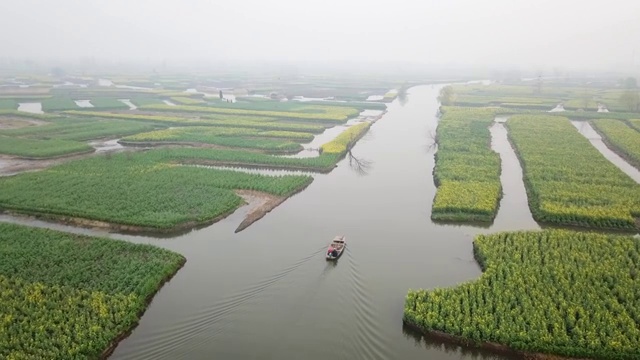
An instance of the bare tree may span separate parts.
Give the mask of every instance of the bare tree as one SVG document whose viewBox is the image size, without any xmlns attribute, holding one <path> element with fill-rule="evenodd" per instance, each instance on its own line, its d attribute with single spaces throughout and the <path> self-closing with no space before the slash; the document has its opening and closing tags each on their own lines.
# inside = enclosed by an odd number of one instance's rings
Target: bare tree
<svg viewBox="0 0 640 360">
<path fill-rule="evenodd" d="M 355 157 L 350 149 L 347 154 L 349 161 L 349 167 L 356 172 L 359 176 L 367 176 L 372 167 L 373 162 L 362 158 Z"/>
<path fill-rule="evenodd" d="M 435 150 L 437 146 L 437 131 L 434 129 L 429 129 L 426 134 L 427 138 L 427 142 L 425 146 L 425 150 L 429 153 Z"/>
</svg>

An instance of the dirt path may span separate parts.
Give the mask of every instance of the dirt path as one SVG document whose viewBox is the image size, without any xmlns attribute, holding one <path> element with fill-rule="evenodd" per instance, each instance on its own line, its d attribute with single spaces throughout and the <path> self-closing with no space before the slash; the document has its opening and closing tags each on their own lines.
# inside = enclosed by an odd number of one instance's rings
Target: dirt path
<svg viewBox="0 0 640 360">
<path fill-rule="evenodd" d="M 143 148 L 128 148 L 116 147 L 112 149 L 99 149 L 91 152 L 53 158 L 45 159 L 27 159 L 6 155 L 0 155 L 0 176 L 10 176 L 25 172 L 42 170 L 43 169 L 57 165 L 70 161 L 89 157 L 91 156 L 102 155 L 108 152 L 112 153 L 126 151 L 140 151 L 145 149 Z M 106 140 L 101 142 L 97 142 L 98 147 L 107 142 Z"/>
</svg>

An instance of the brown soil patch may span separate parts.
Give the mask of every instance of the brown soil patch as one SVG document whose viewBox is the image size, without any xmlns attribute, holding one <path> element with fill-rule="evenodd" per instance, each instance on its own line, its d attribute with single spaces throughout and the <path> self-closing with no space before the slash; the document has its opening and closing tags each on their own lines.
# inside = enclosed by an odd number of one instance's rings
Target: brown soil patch
<svg viewBox="0 0 640 360">
<path fill-rule="evenodd" d="M 26 118 L 22 117 L 6 116 L 2 116 L 0 119 L 0 129 L 13 129 L 26 127 L 31 126 L 38 126 L 42 125 L 47 124 L 47 122 L 40 120 Z"/>
<path fill-rule="evenodd" d="M 491 342 L 475 343 L 462 337 L 435 330 L 428 330 L 422 329 L 418 326 L 403 320 L 405 325 L 415 331 L 422 333 L 432 339 L 437 339 L 438 341 L 485 349 L 498 354 L 509 355 L 515 355 L 520 356 L 525 359 L 540 360 L 589 360 L 582 358 L 574 358 L 561 356 L 557 355 L 522 351 L 511 348 L 506 345 Z"/>
<path fill-rule="evenodd" d="M 106 151 L 96 152 L 94 148 L 86 152 L 43 159 L 35 159 L 23 158 L 15 156 L 5 155 L 0 155 L 0 176 L 10 176 L 25 172 L 40 170 L 67 162 L 92 156 L 102 156 L 107 153 L 111 152 L 128 151 L 138 151 L 145 150 L 142 148 L 131 149 L 125 148 L 122 148 L 111 151 Z"/>
<path fill-rule="evenodd" d="M 250 209 L 245 218 L 235 230 L 236 233 L 243 230 L 266 215 L 269 212 L 286 200 L 288 197 L 282 197 L 262 192 L 250 190 L 236 190 L 235 193 L 243 198 L 247 203 Z"/>
</svg>

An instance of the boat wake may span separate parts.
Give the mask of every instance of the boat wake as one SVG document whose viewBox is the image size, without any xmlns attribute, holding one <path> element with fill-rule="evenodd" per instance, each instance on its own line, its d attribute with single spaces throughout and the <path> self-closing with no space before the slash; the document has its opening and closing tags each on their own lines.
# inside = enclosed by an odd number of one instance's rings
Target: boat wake
<svg viewBox="0 0 640 360">
<path fill-rule="evenodd" d="M 325 251 L 325 245 L 304 257 L 299 259 L 285 268 L 274 274 L 265 278 L 253 285 L 229 295 L 210 306 L 201 309 L 182 319 L 171 326 L 163 328 L 157 331 L 150 333 L 148 337 L 137 344 L 136 354 L 131 356 L 123 355 L 123 358 L 151 358 L 155 359 L 172 358 L 188 358 L 188 354 L 202 345 L 211 341 L 218 335 L 224 331 L 231 321 L 226 319 L 232 314 L 236 312 L 245 304 L 287 277 L 292 273 Z M 180 349 L 181 353 L 176 353 L 174 349 Z"/>
</svg>

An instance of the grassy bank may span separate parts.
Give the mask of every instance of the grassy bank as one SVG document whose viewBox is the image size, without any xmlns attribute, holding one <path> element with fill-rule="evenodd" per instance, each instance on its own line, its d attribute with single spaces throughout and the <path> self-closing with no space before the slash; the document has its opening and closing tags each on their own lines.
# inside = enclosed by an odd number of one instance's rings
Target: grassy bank
<svg viewBox="0 0 640 360">
<path fill-rule="evenodd" d="M 628 237 L 554 230 L 554 231 L 501 233 L 493 235 L 479 235 L 474 242 L 475 256 L 484 272 L 480 279 L 462 284 L 454 288 L 409 291 L 405 302 L 404 321 L 428 333 L 436 332 L 451 335 L 453 340 L 497 350 L 523 354 L 542 353 L 578 358 L 623 359 L 637 359 L 640 346 L 640 309 L 636 306 L 640 298 L 639 265 L 640 253 L 640 240 Z"/>
<path fill-rule="evenodd" d="M 134 327 L 153 296 L 164 282 L 171 278 L 186 260 L 178 254 L 148 245 L 139 245 L 117 240 L 103 239 L 17 225 L 0 223 L 0 298 L 3 319 L 0 323 L 0 332 L 8 336 L 0 336 L 0 357 L 9 359 L 62 358 L 98 358 L 110 350 Z"/>
<path fill-rule="evenodd" d="M 438 188 L 433 204 L 431 218 L 435 220 L 448 221 L 476 221 L 491 222 L 496 215 L 501 195 L 500 170 L 500 156 L 490 149 L 491 137 L 489 127 L 493 124 L 495 112 L 491 109 L 448 108 L 445 112 L 438 126 L 437 133 L 438 150 L 435 157 L 434 179 Z"/>
<path fill-rule="evenodd" d="M 537 221 L 561 225 L 616 229 L 635 229 L 637 225 L 635 217 L 640 217 L 640 186 L 609 161 L 584 138 L 571 124 L 568 119 L 545 115 L 520 115 L 511 117 L 506 123 L 511 141 L 523 167 L 525 185 L 532 214 Z"/>
</svg>

